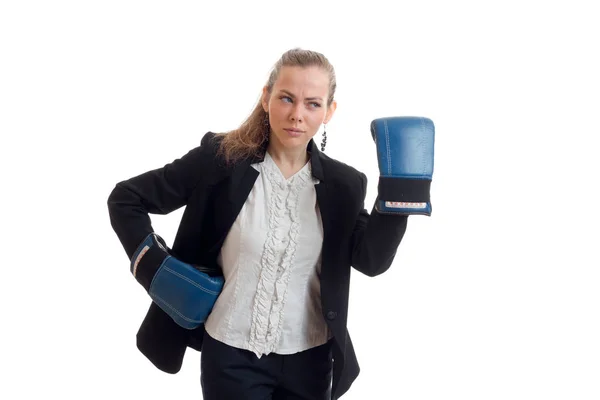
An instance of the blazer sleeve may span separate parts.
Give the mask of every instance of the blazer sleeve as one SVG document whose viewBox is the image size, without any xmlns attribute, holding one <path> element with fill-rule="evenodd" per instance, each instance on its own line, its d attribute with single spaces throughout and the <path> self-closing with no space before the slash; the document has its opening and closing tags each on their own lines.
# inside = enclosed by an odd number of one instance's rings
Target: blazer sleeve
<svg viewBox="0 0 600 400">
<path fill-rule="evenodd" d="M 374 277 L 383 273 L 388 270 L 393 261 L 400 243 L 403 237 L 407 227 L 408 216 L 381 214 L 373 206 L 371 214 L 364 208 L 364 199 L 363 202 L 363 208 L 358 215 L 353 232 L 352 239 L 352 267 L 368 276 Z M 360 173 L 362 185 L 362 192 L 363 200 L 366 196 L 367 182 L 367 178 L 364 173 Z"/>
<path fill-rule="evenodd" d="M 185 205 L 199 181 L 204 171 L 203 164 L 206 164 L 208 141 L 214 134 L 206 134 L 199 145 L 180 158 L 173 161 L 161 168 L 155 169 L 117 183 L 109 195 L 107 203 L 111 225 L 130 260 L 138 246 L 153 230 L 149 214 L 158 214 L 165 215 Z"/>
</svg>

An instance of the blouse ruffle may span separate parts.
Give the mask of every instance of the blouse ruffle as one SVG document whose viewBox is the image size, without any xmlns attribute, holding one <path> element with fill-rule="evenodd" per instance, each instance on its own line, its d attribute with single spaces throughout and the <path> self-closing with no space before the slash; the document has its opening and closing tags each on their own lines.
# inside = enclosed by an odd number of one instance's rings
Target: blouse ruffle
<svg viewBox="0 0 600 400">
<path fill-rule="evenodd" d="M 299 206 L 298 201 L 300 191 L 307 185 L 313 183 L 311 171 L 309 163 L 287 181 L 273 160 L 267 155 L 263 163 L 263 173 L 267 175 L 268 181 L 271 186 L 271 198 L 268 206 L 269 220 L 269 228 L 261 259 L 261 269 L 255 298 L 253 303 L 249 342 L 250 349 L 259 357 L 263 354 L 268 354 L 276 349 L 281 336 L 287 292 L 295 255 L 298 245 L 298 237 L 300 229 Z M 291 226 L 287 231 L 280 228 L 289 225 L 281 222 L 287 218 L 291 218 Z M 285 246 L 281 258 L 281 248 Z"/>
</svg>

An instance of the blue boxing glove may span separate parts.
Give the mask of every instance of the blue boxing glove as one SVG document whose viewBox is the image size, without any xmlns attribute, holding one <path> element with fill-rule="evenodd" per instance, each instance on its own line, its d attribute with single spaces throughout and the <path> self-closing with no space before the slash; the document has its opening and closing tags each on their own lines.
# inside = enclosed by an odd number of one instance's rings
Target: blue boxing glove
<svg viewBox="0 0 600 400">
<path fill-rule="evenodd" d="M 371 133 L 376 146 L 380 176 L 378 186 L 378 198 L 375 206 L 378 213 L 404 215 L 431 215 L 430 186 L 432 179 L 434 160 L 434 139 L 435 131 L 433 122 L 429 119 L 421 117 L 390 117 L 376 119 L 371 122 Z"/>
<path fill-rule="evenodd" d="M 224 285 L 224 278 L 220 276 L 211 277 L 208 273 L 200 270 L 201 268 L 183 262 L 170 255 L 163 239 L 154 233 L 151 233 L 143 240 L 134 253 L 131 260 L 130 268 L 133 275 L 147 291 L 154 302 L 180 326 L 187 329 L 195 329 L 207 319 Z"/>
</svg>

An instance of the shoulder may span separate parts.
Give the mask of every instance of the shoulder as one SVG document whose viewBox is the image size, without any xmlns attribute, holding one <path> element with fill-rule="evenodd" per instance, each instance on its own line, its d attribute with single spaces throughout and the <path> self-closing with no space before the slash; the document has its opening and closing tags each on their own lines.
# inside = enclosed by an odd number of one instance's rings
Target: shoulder
<svg viewBox="0 0 600 400">
<path fill-rule="evenodd" d="M 324 171 L 325 179 L 327 179 L 338 185 L 347 186 L 353 191 L 363 192 L 366 188 L 367 184 L 367 177 L 363 172 L 348 164 L 336 159 L 330 157 L 324 153 L 320 152 L 319 155 Z"/>
<path fill-rule="evenodd" d="M 207 166 L 211 166 L 215 168 L 222 167 L 225 163 L 223 158 L 220 153 L 220 148 L 223 137 L 223 134 L 220 134 L 209 131 L 204 134 L 199 145 L 194 150 L 202 160 L 202 163 Z"/>
<path fill-rule="evenodd" d="M 199 166 L 206 167 L 215 162 L 218 146 L 218 140 L 213 132 L 207 132 L 202 138 L 200 144 L 188 150 L 187 153 L 172 163 L 174 165 L 179 165 L 187 167 L 193 170 L 197 170 Z"/>
<path fill-rule="evenodd" d="M 204 152 L 216 155 L 218 152 L 223 135 L 219 134 L 210 131 L 205 133 L 201 140 L 200 147 Z"/>
<path fill-rule="evenodd" d="M 217 134 L 208 131 L 200 140 L 200 144 L 190 149 L 183 155 L 163 167 L 164 173 L 166 175 L 191 182 L 191 181 L 198 182 L 200 179 L 215 176 L 219 166 L 218 147 L 219 139 Z"/>
</svg>

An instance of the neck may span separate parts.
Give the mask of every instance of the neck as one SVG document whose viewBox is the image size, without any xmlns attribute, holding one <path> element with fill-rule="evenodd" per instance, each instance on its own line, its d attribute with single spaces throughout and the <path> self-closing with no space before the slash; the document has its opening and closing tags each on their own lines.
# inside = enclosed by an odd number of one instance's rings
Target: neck
<svg viewBox="0 0 600 400">
<path fill-rule="evenodd" d="M 267 147 L 267 151 L 281 172 L 285 179 L 287 179 L 294 175 L 305 166 L 309 159 L 309 155 L 305 146 L 298 148 L 286 148 L 272 139 Z"/>
<path fill-rule="evenodd" d="M 309 160 L 309 155 L 305 146 L 297 148 L 285 148 L 271 139 L 267 148 L 268 153 L 278 166 L 288 169 L 297 170 L 301 169 Z"/>
</svg>

